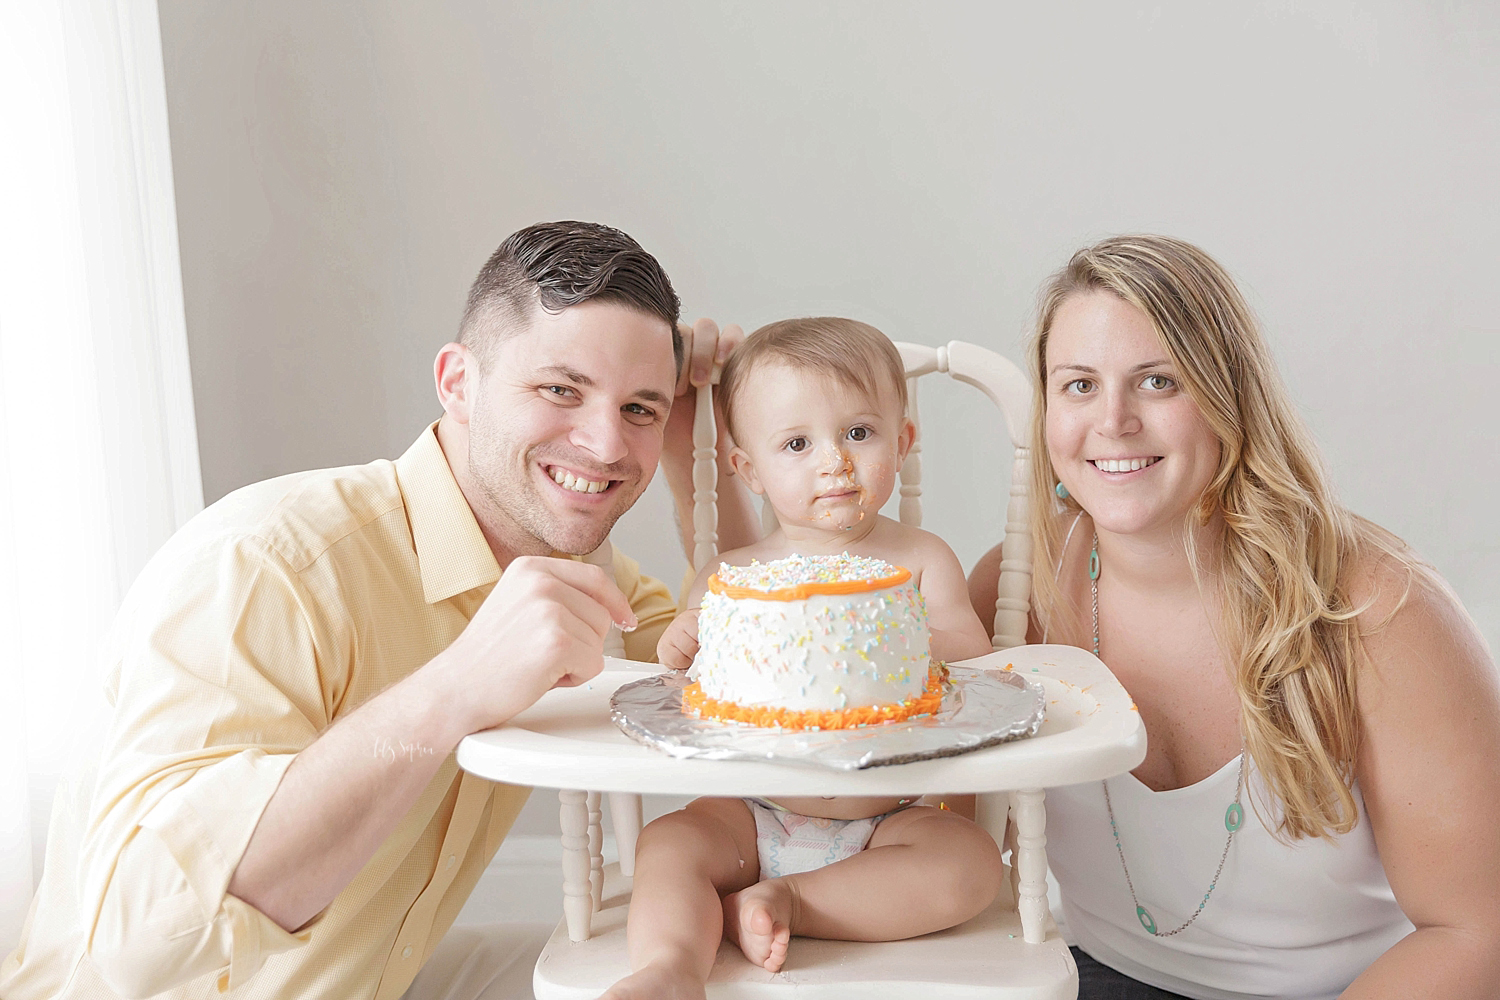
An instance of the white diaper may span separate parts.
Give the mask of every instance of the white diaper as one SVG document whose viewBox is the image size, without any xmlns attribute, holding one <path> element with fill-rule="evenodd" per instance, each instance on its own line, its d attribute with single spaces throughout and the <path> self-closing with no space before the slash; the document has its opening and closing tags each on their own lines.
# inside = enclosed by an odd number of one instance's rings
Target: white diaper
<svg viewBox="0 0 1500 1000">
<path fill-rule="evenodd" d="M 815 870 L 857 854 L 866 847 L 876 826 L 885 815 L 849 821 L 806 816 L 765 804 L 761 800 L 745 799 L 754 816 L 757 829 L 757 848 L 761 880 Z"/>
</svg>

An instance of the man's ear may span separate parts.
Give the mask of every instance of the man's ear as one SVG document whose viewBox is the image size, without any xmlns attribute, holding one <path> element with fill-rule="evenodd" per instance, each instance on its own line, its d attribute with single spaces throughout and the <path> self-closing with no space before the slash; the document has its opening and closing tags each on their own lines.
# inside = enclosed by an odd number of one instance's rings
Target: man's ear
<svg viewBox="0 0 1500 1000">
<path fill-rule="evenodd" d="M 898 435 L 898 458 L 897 463 L 898 469 L 904 462 L 915 440 L 916 430 L 914 422 L 909 418 L 904 418 L 902 427 Z"/>
<path fill-rule="evenodd" d="M 749 456 L 742 448 L 736 446 L 731 448 L 728 457 L 730 465 L 736 476 L 742 479 L 751 490 L 758 495 L 764 495 L 764 490 L 758 479 L 752 462 Z"/>
<path fill-rule="evenodd" d="M 468 424 L 472 409 L 474 392 L 479 372 L 477 359 L 471 350 L 459 343 L 448 343 L 439 350 L 434 363 L 434 373 L 438 398 L 448 417 L 458 424 Z"/>
</svg>

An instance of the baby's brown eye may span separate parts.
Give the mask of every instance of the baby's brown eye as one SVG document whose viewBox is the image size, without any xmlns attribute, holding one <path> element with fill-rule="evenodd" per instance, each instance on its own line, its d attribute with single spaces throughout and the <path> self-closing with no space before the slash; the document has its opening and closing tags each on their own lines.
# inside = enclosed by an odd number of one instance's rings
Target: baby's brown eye
<svg viewBox="0 0 1500 1000">
<path fill-rule="evenodd" d="M 807 439 L 803 437 L 797 437 L 788 441 L 784 447 L 788 450 L 797 453 L 805 451 L 808 445 Z"/>
<path fill-rule="evenodd" d="M 851 441 L 860 442 L 868 439 L 871 433 L 868 427 L 857 426 L 849 430 L 848 436 Z"/>
</svg>

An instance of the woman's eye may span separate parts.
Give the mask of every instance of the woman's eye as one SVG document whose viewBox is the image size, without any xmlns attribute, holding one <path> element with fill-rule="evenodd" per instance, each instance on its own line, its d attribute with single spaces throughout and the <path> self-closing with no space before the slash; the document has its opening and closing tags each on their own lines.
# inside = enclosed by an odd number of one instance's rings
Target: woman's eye
<svg viewBox="0 0 1500 1000">
<path fill-rule="evenodd" d="M 1071 380 L 1063 386 L 1063 392 L 1073 394 L 1085 394 L 1094 390 L 1094 381 L 1085 378 Z"/>
<path fill-rule="evenodd" d="M 1173 388 L 1175 384 L 1172 379 L 1166 376 L 1158 374 L 1146 376 L 1141 385 L 1149 389 L 1160 391 Z"/>
<path fill-rule="evenodd" d="M 856 426 L 849 429 L 847 436 L 849 440 L 856 442 L 862 442 L 869 439 L 872 433 L 870 428 L 862 426 Z"/>
<path fill-rule="evenodd" d="M 806 450 L 809 443 L 807 439 L 801 436 L 790 439 L 784 446 L 785 449 L 794 453 L 800 453 Z"/>
</svg>

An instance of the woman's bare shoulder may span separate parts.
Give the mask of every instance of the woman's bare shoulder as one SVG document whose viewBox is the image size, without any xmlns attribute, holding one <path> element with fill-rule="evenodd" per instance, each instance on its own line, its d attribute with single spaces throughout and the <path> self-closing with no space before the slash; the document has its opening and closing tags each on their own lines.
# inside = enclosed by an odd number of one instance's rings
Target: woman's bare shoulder
<svg viewBox="0 0 1500 1000">
<path fill-rule="evenodd" d="M 1350 570 L 1348 588 L 1349 603 L 1359 611 L 1357 622 L 1361 658 L 1356 690 L 1366 741 L 1363 757 L 1366 766 L 1385 755 L 1428 752 L 1451 759 L 1469 748 L 1491 747 L 1500 752 L 1500 672 L 1478 628 L 1450 586 L 1430 566 L 1410 552 L 1373 551 L 1360 556 Z"/>
<path fill-rule="evenodd" d="M 1393 551 L 1372 548 L 1356 558 L 1347 576 L 1348 602 L 1357 612 L 1359 634 L 1368 662 L 1376 673 L 1387 680 L 1409 680 L 1408 671 L 1418 669 L 1431 680 L 1433 672 L 1478 670 L 1481 676 L 1495 674 L 1495 664 L 1479 630 L 1453 589 L 1429 563 L 1409 548 Z"/>
</svg>

